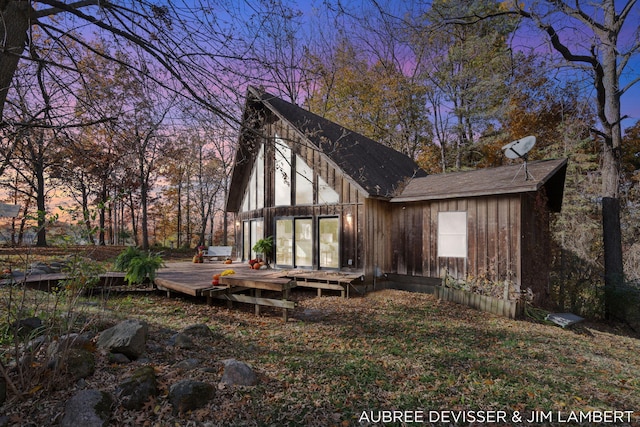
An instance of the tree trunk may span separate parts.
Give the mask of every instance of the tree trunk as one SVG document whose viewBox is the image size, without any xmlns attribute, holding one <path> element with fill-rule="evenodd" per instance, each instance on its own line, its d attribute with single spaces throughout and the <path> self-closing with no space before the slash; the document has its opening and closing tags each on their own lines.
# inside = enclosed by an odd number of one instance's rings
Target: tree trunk
<svg viewBox="0 0 640 427">
<path fill-rule="evenodd" d="M 2 121 L 5 102 L 21 55 L 25 48 L 27 40 L 27 32 L 30 24 L 31 2 L 10 0 L 1 2 L 2 8 L 0 11 L 0 16 L 4 28 L 4 32 L 0 32 L 3 42 L 0 51 L 0 122 Z"/>
<path fill-rule="evenodd" d="M 91 223 L 91 218 L 89 208 L 89 196 L 88 191 L 86 186 L 83 181 L 81 184 L 81 190 L 83 219 L 88 238 L 91 245 L 95 245 L 95 241 Z"/>
<path fill-rule="evenodd" d="M 106 213 L 109 189 L 108 188 L 104 181 L 103 182 L 100 194 L 99 215 L 99 232 L 98 245 L 102 246 L 106 245 L 105 230 L 106 232 Z"/>
<path fill-rule="evenodd" d="M 605 314 L 607 318 L 611 317 L 611 297 L 616 287 L 622 284 L 624 279 L 620 214 L 620 194 L 621 148 L 622 144 L 621 115 L 617 57 L 617 33 L 610 31 L 604 35 L 600 35 L 601 40 L 606 41 L 602 46 L 602 64 L 601 79 L 596 78 L 596 87 L 601 107 L 599 114 L 605 130 L 604 135 L 602 166 L 602 210 L 606 299 Z M 609 6 L 605 9 L 608 28 L 614 28 L 615 14 L 612 1 Z"/>
<path fill-rule="evenodd" d="M 142 243 L 142 249 L 148 250 L 150 246 L 149 242 L 148 223 L 148 184 L 147 180 L 143 178 L 141 181 L 141 221 Z"/>
<path fill-rule="evenodd" d="M 182 243 L 182 199 L 181 201 L 182 195 L 182 179 L 181 177 L 177 187 L 177 221 L 176 225 L 177 237 L 176 247 L 181 249 Z"/>
<path fill-rule="evenodd" d="M 135 202 L 134 197 L 132 191 L 129 191 L 129 206 L 131 217 L 132 233 L 134 240 L 135 246 L 139 246 L 138 225 L 137 216 L 135 206 Z"/>
<path fill-rule="evenodd" d="M 36 181 L 37 187 L 36 191 L 37 217 L 37 223 L 38 229 L 36 246 L 41 247 L 47 247 L 46 232 L 46 211 L 45 188 L 45 181 L 44 172 L 41 167 L 36 170 Z"/>
</svg>

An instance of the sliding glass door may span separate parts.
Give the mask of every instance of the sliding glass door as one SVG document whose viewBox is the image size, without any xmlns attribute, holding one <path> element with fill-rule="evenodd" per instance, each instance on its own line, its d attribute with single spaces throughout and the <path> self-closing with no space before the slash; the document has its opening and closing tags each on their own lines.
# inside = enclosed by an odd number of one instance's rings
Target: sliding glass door
<svg viewBox="0 0 640 427">
<path fill-rule="evenodd" d="M 319 268 L 339 268 L 339 217 L 322 217 L 318 219 L 319 239 Z"/>
<path fill-rule="evenodd" d="M 295 242 L 295 267 L 311 268 L 313 265 L 313 220 L 310 218 L 294 218 Z"/>
</svg>

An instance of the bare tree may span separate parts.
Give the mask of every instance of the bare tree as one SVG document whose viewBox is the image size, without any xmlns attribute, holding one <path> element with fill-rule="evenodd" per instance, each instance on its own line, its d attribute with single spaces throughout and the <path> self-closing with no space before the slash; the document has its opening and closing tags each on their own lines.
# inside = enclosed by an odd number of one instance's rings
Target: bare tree
<svg viewBox="0 0 640 427">
<path fill-rule="evenodd" d="M 600 127 L 592 130 L 602 139 L 601 153 L 602 157 L 602 208 L 605 278 L 605 285 L 609 298 L 612 290 L 622 283 L 624 277 L 620 213 L 620 193 L 622 146 L 622 123 L 621 96 L 640 80 L 640 75 L 632 75 L 627 84 L 621 87 L 621 81 L 631 58 L 640 53 L 640 39 L 636 30 L 633 40 L 621 39 L 622 32 L 635 24 L 630 21 L 631 14 L 638 9 L 636 0 L 630 0 L 617 5 L 615 0 L 606 0 L 598 2 L 543 1 L 539 9 L 530 9 L 522 7 L 521 3 L 513 2 L 513 8 L 518 14 L 531 21 L 546 34 L 551 45 L 565 60 L 589 73 L 595 90 L 597 111 Z M 582 39 L 575 40 L 575 28 L 582 35 Z"/>
<path fill-rule="evenodd" d="M 234 61 L 245 61 L 245 53 L 259 32 L 257 28 L 253 33 L 245 32 L 243 41 L 235 37 L 237 28 L 218 17 L 220 10 L 225 10 L 227 2 L 208 2 L 179 0 L 160 5 L 153 1 L 127 0 L 115 2 L 107 0 L 80 0 L 73 2 L 54 0 L 6 0 L 0 3 L 0 123 L 5 123 L 3 114 L 6 100 L 13 83 L 18 65 L 21 61 L 32 61 L 43 67 L 53 67 L 64 73 L 82 74 L 74 60 L 78 49 L 85 49 L 131 68 L 153 80 L 167 92 L 194 100 L 232 123 L 236 123 L 236 115 L 217 102 L 216 92 L 235 91 L 236 83 L 225 75 L 238 68 Z M 107 38 L 115 41 L 121 50 L 138 53 L 132 60 L 125 60 L 96 49 L 92 44 L 96 38 Z M 48 59 L 46 53 L 53 43 L 67 52 L 70 61 L 59 63 Z M 228 9 L 225 12 L 228 18 L 243 12 Z M 238 6 L 252 3 L 238 2 Z"/>
</svg>

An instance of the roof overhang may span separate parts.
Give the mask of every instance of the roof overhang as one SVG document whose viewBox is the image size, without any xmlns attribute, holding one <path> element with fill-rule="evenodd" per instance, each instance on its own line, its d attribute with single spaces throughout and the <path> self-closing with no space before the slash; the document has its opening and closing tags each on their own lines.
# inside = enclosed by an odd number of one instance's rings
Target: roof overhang
<svg viewBox="0 0 640 427">
<path fill-rule="evenodd" d="M 400 195 L 391 199 L 391 203 L 399 203 L 441 200 L 538 192 L 545 185 L 549 199 L 549 205 L 552 210 L 559 212 L 561 208 L 567 164 L 567 159 L 558 159 L 530 162 L 526 166 L 526 170 L 524 164 L 517 164 L 494 168 L 434 175 L 412 179 Z"/>
</svg>

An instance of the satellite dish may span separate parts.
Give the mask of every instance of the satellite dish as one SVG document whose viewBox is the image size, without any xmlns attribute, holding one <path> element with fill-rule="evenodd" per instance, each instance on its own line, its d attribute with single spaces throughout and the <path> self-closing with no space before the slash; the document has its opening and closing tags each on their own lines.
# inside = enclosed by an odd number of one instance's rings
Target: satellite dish
<svg viewBox="0 0 640 427">
<path fill-rule="evenodd" d="M 528 156 L 529 151 L 533 148 L 536 142 L 536 136 L 527 136 L 520 139 L 509 143 L 503 146 L 502 150 L 507 158 L 514 159 L 522 158 L 524 161 L 523 165 L 525 174 L 525 180 L 534 179 L 531 175 L 528 170 L 527 164 Z M 515 181 L 515 175 L 514 178 Z"/>
<path fill-rule="evenodd" d="M 536 136 L 527 136 L 523 138 L 509 143 L 502 147 L 506 157 L 512 159 L 522 158 L 526 158 L 527 153 L 533 148 L 536 142 Z"/>
</svg>

